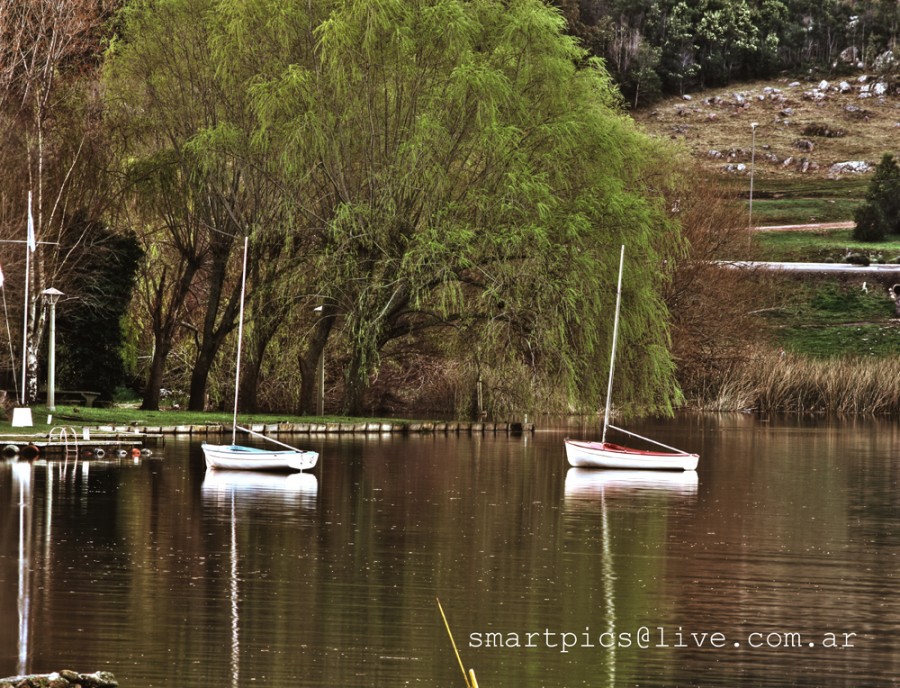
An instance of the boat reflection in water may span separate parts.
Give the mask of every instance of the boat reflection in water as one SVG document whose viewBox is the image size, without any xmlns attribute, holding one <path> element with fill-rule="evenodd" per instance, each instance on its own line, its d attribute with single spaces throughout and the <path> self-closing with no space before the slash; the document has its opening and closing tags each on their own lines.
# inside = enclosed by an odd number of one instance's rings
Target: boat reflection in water
<svg viewBox="0 0 900 688">
<path fill-rule="evenodd" d="M 565 485 L 565 499 L 599 499 L 605 495 L 610 496 L 631 493 L 661 493 L 689 497 L 697 496 L 699 479 L 696 471 L 673 472 L 669 471 L 619 470 L 601 470 L 581 468 L 570 468 L 566 474 Z"/>
<path fill-rule="evenodd" d="M 277 500 L 286 505 L 290 504 L 303 507 L 315 507 L 318 490 L 318 479 L 313 473 L 291 473 L 287 474 L 245 471 L 207 470 L 202 486 L 202 496 L 205 501 L 213 500 L 220 506 L 229 505 L 231 496 L 236 495 L 239 500 L 263 500 L 269 502 Z"/>
<path fill-rule="evenodd" d="M 565 510 L 576 518 L 583 518 L 587 513 L 600 515 L 600 565 L 603 605 L 603 632 L 613 637 L 620 626 L 617 597 L 622 565 L 614 551 L 617 530 L 611 525 L 611 513 L 623 508 L 637 508 L 651 514 L 660 501 L 670 503 L 696 500 L 698 485 L 697 471 L 683 471 L 611 470 L 588 468 L 569 468 L 565 480 Z M 616 685 L 619 660 L 617 648 L 613 645 L 605 654 L 605 683 L 609 686 Z"/>
<path fill-rule="evenodd" d="M 230 609 L 231 643 L 230 667 L 232 688 L 237 688 L 241 685 L 240 670 L 240 606 L 241 598 L 239 586 L 241 580 L 238 530 L 237 503 L 244 507 L 253 504 L 277 504 L 279 508 L 288 506 L 315 509 L 318 492 L 318 481 L 315 475 L 307 473 L 277 474 L 263 472 L 218 470 L 208 469 L 201 489 L 203 502 L 209 506 L 227 511 L 230 530 L 228 598 Z"/>
</svg>

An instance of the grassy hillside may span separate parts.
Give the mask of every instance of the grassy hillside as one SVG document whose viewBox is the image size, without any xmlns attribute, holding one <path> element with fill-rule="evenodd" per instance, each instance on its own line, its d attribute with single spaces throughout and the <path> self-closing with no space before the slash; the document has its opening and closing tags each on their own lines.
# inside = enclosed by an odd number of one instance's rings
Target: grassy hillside
<svg viewBox="0 0 900 688">
<path fill-rule="evenodd" d="M 877 79 L 861 76 L 844 80 L 846 92 L 841 91 L 841 80 L 827 81 L 828 87 L 819 91 L 819 82 L 800 82 L 784 79 L 777 82 L 756 82 L 685 96 L 691 100 L 675 98 L 659 103 L 651 109 L 634 112 L 634 117 L 650 134 L 681 140 L 692 154 L 710 169 L 726 173 L 730 166 L 746 165 L 748 169 L 739 172 L 735 166 L 728 174 L 747 175 L 751 159 L 752 135 L 751 123 L 756 122 L 756 172 L 764 190 L 766 180 L 776 179 L 792 181 L 799 177 L 816 186 L 815 180 L 857 176 L 852 173 L 836 174 L 831 165 L 848 161 L 865 161 L 875 165 L 885 151 L 897 151 L 900 134 L 900 98 L 893 91 L 880 96 L 872 94 Z"/>
<path fill-rule="evenodd" d="M 877 79 L 866 74 L 834 80 L 801 82 L 789 79 L 741 84 L 667 100 L 632 114 L 640 126 L 651 135 L 681 141 L 691 156 L 733 190 L 737 197 L 748 198 L 752 158 L 754 173 L 754 225 L 770 225 L 849 220 L 866 189 L 870 174 L 837 167 L 840 163 L 862 162 L 874 167 L 884 152 L 900 150 L 900 96 L 894 91 L 876 94 Z M 752 126 L 757 124 L 754 147 Z"/>
<path fill-rule="evenodd" d="M 867 189 L 872 171 L 860 172 L 865 166 L 839 168 L 838 163 L 863 162 L 873 169 L 885 151 L 900 151 L 900 96 L 895 92 L 875 93 L 876 78 L 857 76 L 840 80 L 798 82 L 793 80 L 747 83 L 668 100 L 632 114 L 639 125 L 652 136 L 677 140 L 711 177 L 731 191 L 748 223 L 751 158 L 753 151 L 753 226 L 848 222 Z M 781 306 L 764 310 L 772 347 L 805 359 L 835 359 L 839 357 L 892 358 L 900 355 L 900 323 L 884 284 L 862 279 L 839 277 L 795 276 L 774 279 Z M 849 251 L 864 253 L 874 262 L 894 262 L 900 259 L 900 236 L 875 245 L 853 241 L 850 230 L 823 228 L 807 231 L 758 232 L 753 235 L 753 258 L 765 260 L 840 262 Z M 757 123 L 754 147 L 751 123 Z M 744 255 L 728 255 L 738 260 Z"/>
</svg>

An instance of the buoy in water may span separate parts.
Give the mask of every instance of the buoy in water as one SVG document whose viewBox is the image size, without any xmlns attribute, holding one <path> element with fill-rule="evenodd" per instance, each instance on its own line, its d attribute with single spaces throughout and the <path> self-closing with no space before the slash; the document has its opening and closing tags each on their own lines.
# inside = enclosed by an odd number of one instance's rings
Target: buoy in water
<svg viewBox="0 0 900 688">
<path fill-rule="evenodd" d="M 103 458 L 105 455 L 105 451 L 101 448 L 97 447 L 99 448 L 95 448 L 93 454 L 98 458 Z"/>
<path fill-rule="evenodd" d="M 19 453 L 19 447 L 16 445 L 6 445 L 2 450 L 2 455 L 7 458 L 11 458 L 17 456 Z"/>
<path fill-rule="evenodd" d="M 116 450 L 116 456 L 120 458 L 126 457 L 127 456 L 127 452 L 123 449 L 120 449 Z"/>
<path fill-rule="evenodd" d="M 131 450 L 131 455 L 136 458 L 140 456 L 141 452 L 140 448 L 134 446 Z"/>
<path fill-rule="evenodd" d="M 22 457 L 27 460 L 32 460 L 38 458 L 40 455 L 40 450 L 37 446 L 33 444 L 29 444 L 21 448 L 20 453 Z"/>
<path fill-rule="evenodd" d="M 152 451 L 148 448 L 144 448 L 140 450 L 140 452 L 141 456 L 148 457 L 152 455 Z"/>
</svg>

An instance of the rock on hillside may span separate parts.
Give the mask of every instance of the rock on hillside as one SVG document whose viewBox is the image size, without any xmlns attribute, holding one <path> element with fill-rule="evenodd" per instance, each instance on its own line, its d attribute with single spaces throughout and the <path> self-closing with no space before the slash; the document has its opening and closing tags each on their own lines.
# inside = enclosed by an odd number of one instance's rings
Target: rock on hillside
<svg viewBox="0 0 900 688">
<path fill-rule="evenodd" d="M 866 74 L 834 80 L 764 82 L 692 94 L 670 99 L 634 113 L 635 120 L 651 135 L 683 141 L 691 153 L 709 169 L 731 174 L 749 174 L 751 157 L 755 157 L 755 172 L 776 176 L 801 174 L 834 177 L 870 172 L 885 151 L 897 151 L 897 141 L 900 136 L 900 86 Z M 755 156 L 752 132 L 756 123 Z"/>
</svg>

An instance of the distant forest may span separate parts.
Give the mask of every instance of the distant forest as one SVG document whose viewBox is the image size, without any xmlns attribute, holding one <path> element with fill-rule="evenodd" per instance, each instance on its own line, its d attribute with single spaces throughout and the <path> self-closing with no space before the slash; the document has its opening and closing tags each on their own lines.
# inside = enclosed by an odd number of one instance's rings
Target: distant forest
<svg viewBox="0 0 900 688">
<path fill-rule="evenodd" d="M 700 88 L 722 86 L 736 80 L 766 78 L 781 73 L 824 72 L 837 73 L 862 69 L 897 72 L 898 60 L 895 53 L 900 22 L 900 3 L 896 0 L 553 0 L 565 16 L 571 33 L 581 39 L 592 55 L 603 58 L 609 71 L 620 85 L 625 99 L 633 107 L 646 105 L 664 95 L 683 93 Z"/>
</svg>

